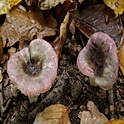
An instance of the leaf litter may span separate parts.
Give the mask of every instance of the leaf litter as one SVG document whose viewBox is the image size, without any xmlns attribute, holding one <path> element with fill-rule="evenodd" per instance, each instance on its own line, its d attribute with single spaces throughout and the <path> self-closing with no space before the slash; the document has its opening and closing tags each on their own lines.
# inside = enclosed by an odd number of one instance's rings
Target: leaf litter
<svg viewBox="0 0 124 124">
<path fill-rule="evenodd" d="M 60 104 L 55 104 L 50 106 L 46 108 L 44 108 L 46 109 L 37 115 L 33 124 L 42 124 L 40 123 L 47 124 L 54 124 L 52 123 L 57 124 L 71 124 L 69 119 L 68 112 L 68 108 Z"/>
<path fill-rule="evenodd" d="M 98 120 L 102 117 L 104 121 L 112 118 L 124 118 L 123 113 L 123 103 L 124 96 L 123 92 L 124 90 L 123 83 L 123 75 L 120 75 L 122 71 L 119 71 L 118 80 L 110 91 L 105 91 L 95 86 L 90 85 L 88 78 L 80 73 L 77 67 L 76 63 L 77 57 L 80 51 L 85 45 L 89 38 L 94 32 L 101 31 L 106 33 L 115 40 L 117 46 L 121 45 L 120 41 L 122 34 L 122 29 L 119 18 L 115 18 L 115 14 L 108 8 L 106 9 L 105 5 L 93 5 L 85 8 L 80 8 L 81 11 L 79 13 L 77 7 L 85 5 L 85 1 L 77 1 L 81 3 L 79 4 L 74 1 L 67 0 L 62 2 L 60 1 L 54 1 L 54 5 L 52 2 L 45 0 L 45 4 L 38 0 L 30 0 L 26 5 L 21 2 L 21 4 L 12 8 L 6 16 L 6 18 L 3 24 L 0 28 L 0 55 L 1 79 L 0 86 L 1 90 L 0 95 L 0 105 L 1 115 L 0 122 L 7 124 L 18 124 L 16 123 L 25 124 L 30 124 L 34 122 L 35 118 L 38 113 L 43 112 L 48 109 L 50 105 L 57 106 L 57 104 L 61 104 L 60 108 L 52 109 L 52 113 L 55 109 L 57 111 L 63 106 L 67 113 L 65 113 L 63 119 L 58 118 L 58 123 L 80 124 L 81 122 L 89 119 L 91 124 L 94 123 L 99 124 Z M 36 102 L 30 103 L 28 98 L 24 95 L 19 92 L 9 79 L 6 70 L 6 65 L 8 60 L 10 56 L 18 51 L 24 47 L 25 43 L 37 38 L 43 38 L 48 40 L 52 45 L 57 54 L 59 59 L 59 63 L 58 74 L 56 78 L 55 83 L 51 89 L 47 92 L 43 94 L 40 94 Z M 71 25 L 73 30 L 71 35 L 68 28 L 74 16 L 73 24 Z M 84 114 L 87 115 L 85 119 L 81 119 L 86 116 L 78 116 L 80 112 L 87 112 L 91 114 Z M 91 100 L 97 106 L 87 106 Z M 38 6 L 41 10 L 42 6 L 45 11 L 39 10 Z M 42 4 L 49 5 L 44 7 Z M 56 119 L 59 114 L 55 115 Z M 46 114 L 50 114 L 48 111 Z M 112 124 L 117 121 L 113 121 Z M 122 123 L 119 120 L 118 123 Z M 28 47 L 29 42 L 26 46 Z M 77 14 L 75 15 L 76 10 Z M 89 1 L 89 5 L 91 4 Z M 122 12 L 118 12 L 119 14 Z M 49 118 L 52 116 L 51 114 Z"/>
<path fill-rule="evenodd" d="M 4 23 L 0 28 L 0 36 L 3 43 L 4 48 L 7 43 L 7 47 L 14 45 L 17 41 L 20 41 L 20 45 L 21 49 L 25 40 L 32 40 L 35 35 L 39 38 L 42 38 L 46 36 L 52 36 L 56 34 L 56 30 L 54 26 L 54 28 L 46 27 L 47 23 L 45 21 L 43 17 L 42 12 L 41 12 L 37 10 L 33 11 L 29 10 L 29 12 L 26 12 L 26 10 L 24 10 L 24 7 L 20 6 L 13 8 L 9 14 L 8 13 L 6 19 Z M 41 20 L 42 24 L 41 25 L 38 19 L 39 18 Z M 37 16 L 41 15 L 39 16 L 41 17 L 37 17 Z M 8 44 L 7 42 L 8 40 Z"/>
</svg>

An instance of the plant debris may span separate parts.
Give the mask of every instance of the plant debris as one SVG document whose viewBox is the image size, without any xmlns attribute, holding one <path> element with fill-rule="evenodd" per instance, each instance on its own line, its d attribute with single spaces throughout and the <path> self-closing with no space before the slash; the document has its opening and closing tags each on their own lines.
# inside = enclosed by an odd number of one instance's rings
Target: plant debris
<svg viewBox="0 0 124 124">
<path fill-rule="evenodd" d="M 6 19 L 4 23 L 0 28 L 0 35 L 2 42 L 3 40 L 3 44 L 4 48 L 6 46 L 8 47 L 14 45 L 18 40 L 20 43 L 20 48 L 22 48 L 25 40 L 33 40 L 33 38 L 36 34 L 37 38 L 42 38 L 46 36 L 52 36 L 56 34 L 56 32 L 55 28 L 53 28 L 47 27 L 47 23 L 45 21 L 43 17 L 42 12 L 38 11 L 38 10 L 26 12 L 26 11 L 23 7 L 19 6 L 14 8 L 13 8 L 11 12 L 7 14 L 7 15 Z"/>
<path fill-rule="evenodd" d="M 69 119 L 68 112 L 68 108 L 60 104 L 54 104 L 56 105 L 52 105 L 46 108 L 45 109 L 45 110 L 37 115 L 33 124 L 42 124 L 40 123 L 47 124 L 54 124 L 52 123 L 57 124 L 71 124 Z"/>
<path fill-rule="evenodd" d="M 93 33 L 98 32 L 103 32 L 107 34 L 111 37 L 113 38 L 117 45 L 119 45 L 121 40 L 122 33 L 121 28 L 121 26 L 118 19 L 115 19 L 115 15 L 112 10 L 108 8 L 104 5 L 103 4 L 99 4 L 97 5 L 91 5 L 87 7 L 80 12 L 76 14 L 74 19 L 75 21 L 76 26 L 77 26 L 82 33 L 83 33 L 89 38 Z"/>
<path fill-rule="evenodd" d="M 99 112 L 97 108 L 92 101 L 88 101 L 87 105 L 88 109 L 88 111 L 86 111 L 80 112 L 79 116 L 81 120 L 80 124 L 105 124 L 108 120 L 105 116 L 105 115 Z"/>
</svg>

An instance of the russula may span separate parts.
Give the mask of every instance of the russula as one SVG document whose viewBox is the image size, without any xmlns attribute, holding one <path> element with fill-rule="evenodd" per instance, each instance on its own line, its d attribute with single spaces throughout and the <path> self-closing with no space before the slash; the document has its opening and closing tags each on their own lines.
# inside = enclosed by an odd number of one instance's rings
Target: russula
<svg viewBox="0 0 124 124">
<path fill-rule="evenodd" d="M 11 81 L 13 82 L 22 93 L 29 96 L 33 96 L 38 95 L 47 91 L 50 89 L 57 75 L 58 61 L 57 55 L 51 45 L 46 41 L 42 39 L 36 39 L 32 41 L 28 47 L 24 48 L 20 51 L 10 56 L 10 58 L 8 61 L 7 68 L 7 72 Z"/>
<path fill-rule="evenodd" d="M 111 38 L 106 34 L 102 32 L 97 32 L 92 35 L 91 36 L 88 41 L 87 44 L 80 52 L 77 59 L 77 64 L 79 69 L 84 75 L 89 76 L 92 81 L 93 82 L 100 87 L 105 90 L 109 90 L 116 81 L 117 79 L 118 71 L 119 65 L 118 67 L 117 49 L 117 48 L 113 39 Z"/>
</svg>

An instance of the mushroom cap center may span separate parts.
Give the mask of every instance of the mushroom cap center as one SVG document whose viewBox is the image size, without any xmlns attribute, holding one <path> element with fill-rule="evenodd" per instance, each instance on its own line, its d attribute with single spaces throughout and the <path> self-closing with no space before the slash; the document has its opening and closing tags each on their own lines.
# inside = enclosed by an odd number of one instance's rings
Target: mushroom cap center
<svg viewBox="0 0 124 124">
<path fill-rule="evenodd" d="M 41 71 L 42 67 L 42 63 L 37 59 L 34 58 L 32 59 L 26 63 L 23 64 L 23 68 L 24 72 L 31 76 L 35 76 L 39 74 Z"/>
<path fill-rule="evenodd" d="M 96 77 L 99 76 L 101 76 L 103 74 L 105 63 L 106 57 L 104 47 L 103 45 L 105 44 L 99 44 L 95 42 L 92 42 L 91 46 L 89 46 L 89 51 L 87 52 L 87 56 L 86 57 L 88 61 L 89 66 L 94 70 L 94 73 Z"/>
</svg>

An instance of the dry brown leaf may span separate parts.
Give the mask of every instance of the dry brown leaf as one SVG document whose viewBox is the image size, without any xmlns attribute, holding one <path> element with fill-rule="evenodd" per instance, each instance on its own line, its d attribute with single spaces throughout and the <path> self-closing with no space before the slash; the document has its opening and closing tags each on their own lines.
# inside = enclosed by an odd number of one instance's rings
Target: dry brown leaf
<svg viewBox="0 0 124 124">
<path fill-rule="evenodd" d="M 56 28 L 57 26 L 57 22 L 54 17 L 53 17 L 50 13 L 46 19 L 46 23 L 48 27 L 52 28 Z"/>
<path fill-rule="evenodd" d="M 90 111 L 84 111 L 79 114 L 79 117 L 81 120 L 80 124 L 106 124 L 104 123 L 108 121 L 108 120 L 105 116 L 105 115 L 99 112 L 97 108 L 92 101 L 88 101 L 87 106 L 89 110 Z"/>
<path fill-rule="evenodd" d="M 39 38 L 42 38 L 46 36 L 52 36 L 56 34 L 56 32 L 55 28 L 51 28 L 47 26 L 47 21 L 46 23 L 41 12 L 37 10 L 33 10 L 28 12 L 26 12 L 22 6 L 17 6 L 19 7 L 15 8 L 8 14 L 4 23 L 0 28 L 0 36 L 3 42 L 5 48 L 6 42 L 7 40 L 8 42 L 7 47 L 10 46 L 11 46 L 17 42 L 18 41 L 20 41 L 21 47 L 22 47 L 24 40 L 32 40 L 35 35 Z"/>
<path fill-rule="evenodd" d="M 52 41 L 52 46 L 53 46 L 58 56 L 58 58 L 60 57 L 63 47 L 65 40 L 66 42 L 66 38 L 68 31 L 69 25 L 72 20 L 73 16 L 74 16 L 77 9 L 77 3 L 75 2 L 70 2 L 66 1 L 63 5 L 63 6 L 57 7 L 56 7 L 57 9 L 56 10 L 58 17 L 59 17 L 63 17 L 61 19 L 59 18 L 59 20 L 58 24 L 60 24 L 60 35 L 58 32 L 58 37 L 57 35 L 54 41 L 53 43 Z M 63 10 L 64 7 L 64 12 Z M 65 8 L 64 6 L 65 5 Z M 58 22 L 58 19 L 57 20 Z"/>
<path fill-rule="evenodd" d="M 70 15 L 69 11 L 68 11 L 63 21 L 60 26 L 60 34 L 58 34 L 58 37 L 57 35 L 53 43 L 52 42 L 52 46 L 53 46 L 56 53 L 58 57 L 59 58 L 61 54 L 64 43 L 65 42 L 68 30 L 68 27 L 67 29 L 69 22 Z"/>
<path fill-rule="evenodd" d="M 41 10 L 47 10 L 52 8 L 53 7 L 54 7 L 60 3 L 62 4 L 66 1 L 68 0 L 38 0 L 38 3 Z M 71 1 L 73 0 L 69 0 Z"/>
<path fill-rule="evenodd" d="M 54 104 L 56 105 L 52 105 L 44 109 L 44 111 L 43 111 L 37 115 L 33 124 L 71 124 L 69 119 L 68 112 L 68 108 L 63 105 L 59 104 Z"/>
<path fill-rule="evenodd" d="M 99 5 L 91 5 L 87 7 L 79 13 L 76 16 L 74 20 L 76 25 L 82 33 L 83 33 L 89 38 L 93 33 L 98 32 L 103 32 L 107 34 L 111 37 L 113 38 L 117 45 L 119 45 L 119 44 L 121 40 L 121 34 L 120 32 L 121 26 L 119 22 L 119 20 L 115 19 L 115 15 L 113 11 L 109 8 L 102 4 L 97 4 Z"/>
<path fill-rule="evenodd" d="M 69 21 L 70 13 L 68 11 L 65 17 L 63 22 L 61 23 L 60 28 L 60 39 L 62 42 L 65 41 L 67 34 L 67 27 L 69 23 Z"/>
<path fill-rule="evenodd" d="M 110 120 L 106 123 L 104 124 L 124 124 L 124 120 L 118 119 L 114 119 L 116 120 Z"/>
</svg>

